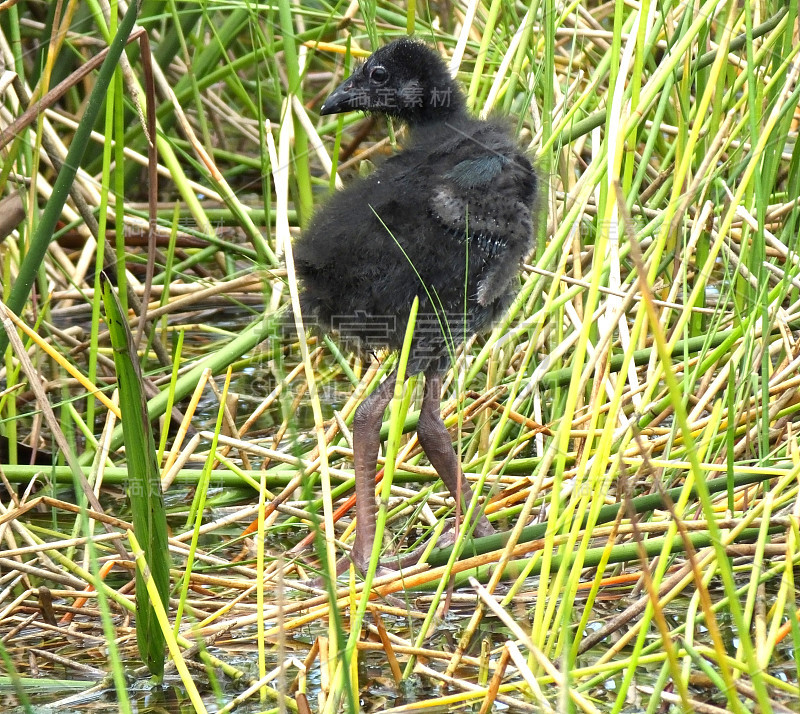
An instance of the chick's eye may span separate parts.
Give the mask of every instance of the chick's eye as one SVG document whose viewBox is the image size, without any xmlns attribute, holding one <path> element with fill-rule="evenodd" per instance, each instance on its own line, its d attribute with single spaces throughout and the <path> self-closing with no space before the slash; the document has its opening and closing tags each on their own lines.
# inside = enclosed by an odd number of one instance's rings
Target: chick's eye
<svg viewBox="0 0 800 714">
<path fill-rule="evenodd" d="M 388 71 L 382 66 L 379 65 L 374 67 L 370 70 L 369 77 L 372 82 L 377 84 L 381 84 L 385 83 L 388 79 L 389 75 Z"/>
</svg>

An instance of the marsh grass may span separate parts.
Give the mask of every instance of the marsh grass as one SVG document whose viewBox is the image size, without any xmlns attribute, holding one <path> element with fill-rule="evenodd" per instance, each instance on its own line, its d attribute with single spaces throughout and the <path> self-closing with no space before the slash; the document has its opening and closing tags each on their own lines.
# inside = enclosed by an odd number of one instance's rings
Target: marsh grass
<svg viewBox="0 0 800 714">
<path fill-rule="evenodd" d="M 116 376 L 101 300 L 100 270 L 112 270 L 138 344 L 170 527 L 170 603 L 152 612 L 171 653 L 165 677 L 195 711 L 410 711 L 415 708 L 534 711 L 788 711 L 800 703 L 795 571 L 799 546 L 797 400 L 800 288 L 798 243 L 800 50 L 795 2 L 515 3 L 481 0 L 459 3 L 142 3 L 137 19 L 150 41 L 134 34 L 124 60 L 78 75 L 95 54 L 129 35 L 133 10 L 96 2 L 38 3 L 0 5 L 0 196 L 17 196 L 25 217 L 1 236 L 3 325 L 17 336 L 4 354 L 0 416 L 4 444 L 0 509 L 0 651 L 4 702 L 28 711 L 43 703 L 64 708 L 113 688 L 121 712 L 139 707 L 126 677 L 147 678 L 136 645 L 134 579 L 156 591 L 134 537 L 124 494 L 131 457 L 113 395 Z M 454 353 L 443 410 L 469 478 L 482 486 L 478 503 L 504 534 L 430 550 L 426 563 L 393 575 L 330 577 L 353 531 L 351 422 L 355 406 L 403 356 L 361 365 L 332 341 L 307 334 L 298 311 L 290 242 L 338 179 L 403 145 L 403 131 L 353 115 L 320 120 L 317 107 L 358 56 L 408 30 L 439 47 L 464 85 L 473 112 L 508 114 L 537 164 L 547 189 L 534 250 L 521 272 L 519 295 L 495 330 Z M 413 437 L 420 395 L 412 378 L 397 394 L 385 423 L 387 481 L 380 485 L 386 551 L 425 543 L 452 508 Z M 158 129 L 145 131 L 147 106 Z"/>
</svg>

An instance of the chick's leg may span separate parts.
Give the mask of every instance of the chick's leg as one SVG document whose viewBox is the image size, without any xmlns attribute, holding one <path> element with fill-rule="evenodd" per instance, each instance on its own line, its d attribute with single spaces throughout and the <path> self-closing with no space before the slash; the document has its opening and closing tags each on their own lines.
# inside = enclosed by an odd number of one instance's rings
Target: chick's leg
<svg viewBox="0 0 800 714">
<path fill-rule="evenodd" d="M 353 427 L 353 447 L 356 499 L 356 531 L 355 542 L 351 555 L 353 562 L 361 572 L 367 572 L 376 532 L 377 506 L 375 495 L 375 480 L 383 414 L 393 395 L 396 381 L 396 372 L 392 372 L 356 409 Z"/>
<path fill-rule="evenodd" d="M 441 373 L 430 371 L 426 373 L 424 395 L 417 430 L 418 439 L 429 460 L 452 495 L 461 505 L 461 514 L 465 513 L 472 496 L 472 490 L 462 471 L 449 434 L 440 415 L 440 407 L 442 384 Z M 477 519 L 474 530 L 476 536 L 489 535 L 496 532 L 482 512 Z"/>
</svg>

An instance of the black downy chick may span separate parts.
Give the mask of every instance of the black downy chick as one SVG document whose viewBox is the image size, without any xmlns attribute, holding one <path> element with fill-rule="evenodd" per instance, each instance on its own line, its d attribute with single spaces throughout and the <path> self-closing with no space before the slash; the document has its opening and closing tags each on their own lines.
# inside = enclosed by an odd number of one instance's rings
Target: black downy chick
<svg viewBox="0 0 800 714">
<path fill-rule="evenodd" d="M 413 299 L 420 300 L 407 374 L 425 373 L 425 388 L 417 430 L 420 444 L 450 493 L 466 507 L 472 494 L 440 414 L 442 377 L 454 348 L 472 334 L 488 330 L 512 300 L 519 264 L 531 247 L 538 177 L 503 121 L 476 119 L 466 111 L 463 94 L 440 56 L 427 45 L 406 37 L 380 48 L 327 98 L 319 112 L 324 115 L 356 110 L 395 117 L 408 125 L 409 133 L 404 149 L 383 163 L 376 171 L 335 194 L 317 213 L 294 247 L 295 267 L 301 282 L 301 306 L 306 320 L 326 332 L 335 331 L 347 345 L 367 358 L 373 350 L 401 348 Z M 392 397 L 396 379 L 393 372 L 356 410 L 353 430 L 357 528 L 351 559 L 363 573 L 367 569 L 375 536 L 377 508 L 374 487 L 383 413 Z M 479 536 L 494 532 L 485 515 L 478 516 L 474 531 Z"/>
</svg>

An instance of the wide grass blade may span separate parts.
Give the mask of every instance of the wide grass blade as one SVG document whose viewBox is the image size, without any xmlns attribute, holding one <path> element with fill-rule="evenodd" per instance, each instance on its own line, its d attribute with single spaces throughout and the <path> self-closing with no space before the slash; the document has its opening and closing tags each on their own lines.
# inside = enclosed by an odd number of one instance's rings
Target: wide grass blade
<svg viewBox="0 0 800 714">
<path fill-rule="evenodd" d="M 103 281 L 103 297 L 113 349 L 118 382 L 119 398 L 129 475 L 128 490 L 131 505 L 133 529 L 143 548 L 145 559 L 150 569 L 161 606 L 167 608 L 169 591 L 169 553 L 167 543 L 167 526 L 154 439 L 147 411 L 147 406 L 142 387 L 142 377 L 132 334 L 122 312 L 118 299 L 106 277 Z M 163 676 L 165 660 L 165 637 L 156 617 L 143 574 L 137 568 L 136 577 L 136 631 L 140 655 L 151 673 L 159 679 Z"/>
</svg>

